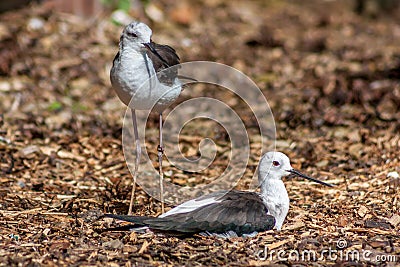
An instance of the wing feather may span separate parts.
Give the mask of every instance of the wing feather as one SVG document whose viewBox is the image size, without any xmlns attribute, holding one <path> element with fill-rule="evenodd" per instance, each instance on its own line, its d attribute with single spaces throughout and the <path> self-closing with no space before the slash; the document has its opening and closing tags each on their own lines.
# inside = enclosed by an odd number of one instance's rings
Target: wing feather
<svg viewBox="0 0 400 267">
<path fill-rule="evenodd" d="M 252 192 L 234 191 L 230 191 L 215 202 L 200 207 L 194 210 L 188 212 L 176 213 L 163 217 L 153 218 L 155 217 L 145 217 L 145 219 L 139 219 L 138 216 L 119 216 L 118 219 L 124 220 L 145 225 L 155 230 L 162 230 L 186 233 L 196 233 L 200 232 L 221 233 L 232 231 L 236 232 L 239 236 L 245 234 L 250 234 L 254 232 L 260 232 L 272 229 L 275 224 L 275 220 L 273 216 L 267 214 L 268 210 L 257 193 Z"/>
<path fill-rule="evenodd" d="M 151 41 L 152 45 L 154 49 L 158 55 L 157 55 L 152 52 L 148 50 L 146 52 L 147 56 L 151 59 L 153 66 L 155 70 L 158 75 L 159 80 L 163 83 L 169 85 L 173 84 L 178 75 L 178 67 L 172 67 L 180 64 L 180 59 L 175 50 L 171 47 L 167 45 L 162 45 L 155 43 Z M 167 68 L 169 70 L 162 71 Z"/>
</svg>

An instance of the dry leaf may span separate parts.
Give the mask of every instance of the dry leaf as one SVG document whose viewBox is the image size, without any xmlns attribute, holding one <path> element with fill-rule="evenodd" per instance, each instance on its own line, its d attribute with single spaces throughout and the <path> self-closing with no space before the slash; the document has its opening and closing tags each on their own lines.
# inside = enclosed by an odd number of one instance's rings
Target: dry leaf
<svg viewBox="0 0 400 267">
<path fill-rule="evenodd" d="M 396 214 L 394 214 L 388 221 L 389 223 L 395 227 L 399 225 L 400 223 L 400 215 Z"/>
<path fill-rule="evenodd" d="M 360 217 L 364 217 L 367 213 L 368 212 L 368 208 L 364 206 L 360 206 L 357 212 Z"/>
</svg>

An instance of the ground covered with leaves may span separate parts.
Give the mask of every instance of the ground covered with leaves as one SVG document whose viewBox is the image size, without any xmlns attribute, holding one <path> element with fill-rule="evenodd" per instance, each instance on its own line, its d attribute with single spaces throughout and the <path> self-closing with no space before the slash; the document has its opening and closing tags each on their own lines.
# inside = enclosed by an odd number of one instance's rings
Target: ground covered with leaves
<svg viewBox="0 0 400 267">
<path fill-rule="evenodd" d="M 110 86 L 109 73 L 122 28 L 111 21 L 108 12 L 88 19 L 54 12 L 42 5 L 0 14 L 0 266 L 45 266 L 220 265 L 262 265 L 266 264 L 306 266 L 313 265 L 373 265 L 396 266 L 400 261 L 400 203 L 399 199 L 400 145 L 400 26 L 397 14 L 379 14 L 374 17 L 358 15 L 352 12 L 349 1 L 307 1 L 307 5 L 281 1 L 174 1 L 164 0 L 147 3 L 143 12 L 132 12 L 132 16 L 147 22 L 153 29 L 155 42 L 170 44 L 177 50 L 183 62 L 197 60 L 215 61 L 235 67 L 253 79 L 268 100 L 276 121 L 277 138 L 276 147 L 290 156 L 295 167 L 312 176 L 333 183 L 335 188 L 327 188 L 299 179 L 284 179 L 291 200 L 290 209 L 282 230 L 262 233 L 253 238 L 222 239 L 198 236 L 183 238 L 125 232 L 98 233 L 98 229 L 120 225 L 112 220 L 97 218 L 97 212 L 127 212 L 130 195 L 131 176 L 125 163 L 121 142 L 122 119 L 125 109 Z M 196 156 L 199 141 L 206 135 L 213 138 L 218 148 L 215 162 L 202 173 L 186 173 L 165 163 L 166 178 L 178 185 L 193 185 L 207 181 L 208 177 L 219 175 L 227 164 L 229 141 L 222 127 L 201 121 L 181 132 L 182 147 L 187 156 Z M 251 156 L 245 174 L 237 188 L 245 190 L 253 175 L 261 153 L 257 129 L 250 115 L 242 111 L 250 137 Z M 215 97 L 240 110 L 241 102 L 228 93 L 212 90 L 206 86 L 189 87 L 183 91 L 179 102 L 201 96 Z M 138 215 L 160 215 L 161 205 L 139 188 L 133 212 Z M 150 136 L 146 141 L 150 157 L 156 165 L 157 115 L 149 119 Z"/>
</svg>

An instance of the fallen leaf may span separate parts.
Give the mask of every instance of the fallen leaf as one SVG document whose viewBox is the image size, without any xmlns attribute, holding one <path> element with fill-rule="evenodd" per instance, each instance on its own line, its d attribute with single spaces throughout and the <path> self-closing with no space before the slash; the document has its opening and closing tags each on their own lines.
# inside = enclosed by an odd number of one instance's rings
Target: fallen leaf
<svg viewBox="0 0 400 267">
<path fill-rule="evenodd" d="M 360 207 L 357 212 L 360 217 L 364 217 L 368 211 L 368 208 L 364 206 L 360 206 Z"/>
<path fill-rule="evenodd" d="M 388 221 L 389 223 L 395 227 L 399 225 L 400 223 L 400 215 L 396 214 L 394 214 Z"/>
<path fill-rule="evenodd" d="M 348 217 L 344 215 L 340 216 L 338 218 L 338 225 L 342 227 L 348 226 Z"/>
</svg>

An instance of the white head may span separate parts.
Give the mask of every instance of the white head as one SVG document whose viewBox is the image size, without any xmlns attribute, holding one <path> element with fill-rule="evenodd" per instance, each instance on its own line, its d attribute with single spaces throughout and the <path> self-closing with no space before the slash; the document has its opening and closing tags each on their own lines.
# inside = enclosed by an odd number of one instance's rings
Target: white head
<svg viewBox="0 0 400 267">
<path fill-rule="evenodd" d="M 285 170 L 289 170 L 293 169 L 290 164 L 289 158 L 284 154 L 280 152 L 276 152 L 272 151 L 273 152 L 268 152 L 263 155 L 260 161 L 258 169 L 259 176 L 259 184 L 261 185 L 266 179 L 270 179 L 279 180 L 284 176 L 290 174 Z"/>
<path fill-rule="evenodd" d="M 125 27 L 123 31 L 120 39 L 121 43 L 127 43 L 134 44 L 141 48 L 144 48 L 144 43 L 150 43 L 151 38 L 152 34 L 152 30 L 145 24 L 141 22 L 137 21 L 133 21 Z"/>
<path fill-rule="evenodd" d="M 290 174 L 294 174 L 312 181 L 328 186 L 332 187 L 332 185 L 318 180 L 301 173 L 293 168 L 290 163 L 290 159 L 284 153 L 272 151 L 273 152 L 268 152 L 263 155 L 260 161 L 258 169 L 259 174 L 258 178 L 259 182 L 259 185 L 261 185 L 267 180 L 281 180 L 282 177 Z"/>
</svg>

